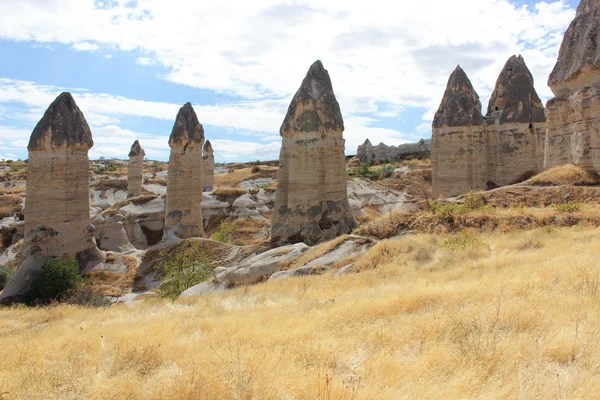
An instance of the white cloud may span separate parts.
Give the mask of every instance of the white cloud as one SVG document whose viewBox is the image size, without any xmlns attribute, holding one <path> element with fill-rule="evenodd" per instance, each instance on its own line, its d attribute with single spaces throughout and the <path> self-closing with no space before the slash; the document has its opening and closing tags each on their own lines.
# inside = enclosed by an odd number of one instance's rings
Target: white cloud
<svg viewBox="0 0 600 400">
<path fill-rule="evenodd" d="M 136 61 L 138 64 L 143 65 L 150 65 L 154 64 L 154 60 L 150 58 L 144 57 L 138 57 Z"/>
<path fill-rule="evenodd" d="M 73 48 L 78 51 L 86 51 L 93 52 L 99 49 L 99 46 L 95 44 L 88 42 L 82 42 L 78 43 L 72 45 Z"/>
</svg>

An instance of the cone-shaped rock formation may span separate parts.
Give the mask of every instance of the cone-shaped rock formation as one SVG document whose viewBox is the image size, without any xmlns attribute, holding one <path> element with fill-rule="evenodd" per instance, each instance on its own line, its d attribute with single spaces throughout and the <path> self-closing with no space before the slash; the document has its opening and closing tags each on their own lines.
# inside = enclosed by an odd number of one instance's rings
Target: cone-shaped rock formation
<svg viewBox="0 0 600 400">
<path fill-rule="evenodd" d="M 138 140 L 136 140 L 131 147 L 129 155 L 128 174 L 128 197 L 138 196 L 142 194 L 143 167 L 145 152 Z"/>
<path fill-rule="evenodd" d="M 280 240 L 300 241 L 306 238 L 316 238 L 333 237 L 342 233 L 348 233 L 356 223 L 348 203 L 343 134 L 344 126 L 339 105 L 335 97 L 329 75 L 320 61 L 316 61 L 310 68 L 299 89 L 294 96 L 280 130 L 282 141 L 275 206 L 273 211 L 272 240 Z"/>
<path fill-rule="evenodd" d="M 541 101 L 534 88 L 532 75 L 521 56 L 512 56 L 505 65 L 498 79 L 489 103 L 487 117 L 482 117 L 480 99 L 462 68 L 458 67 L 451 75 L 439 109 L 433 121 L 432 139 L 433 197 L 448 197 L 466 193 L 472 190 L 479 190 L 514 183 L 542 170 L 545 126 L 545 116 Z"/>
<path fill-rule="evenodd" d="M 90 220 L 89 166 L 88 150 L 93 146 L 91 131 L 81 111 L 76 104 L 70 93 L 61 93 L 49 107 L 32 132 L 28 148 L 29 152 L 26 192 L 25 223 L 25 234 L 22 255 L 22 262 L 14 278 L 9 282 L 2 295 L 3 299 L 17 297 L 25 293 L 48 257 L 61 257 L 77 258 L 85 269 L 91 260 L 100 260 L 102 254 L 97 248 L 94 236 L 94 229 Z"/>
<path fill-rule="evenodd" d="M 203 184 L 203 191 L 209 192 L 213 190 L 214 184 L 214 151 L 211 144 L 209 140 L 207 140 L 204 145 L 203 150 L 203 169 L 204 173 Z"/>
<path fill-rule="evenodd" d="M 548 168 L 565 163 L 573 163 L 591 171 L 600 172 L 600 0 L 582 0 L 577 10 L 576 16 L 565 33 L 556 64 L 550 76 L 548 83 L 556 97 L 547 102 L 547 125 L 544 167 Z"/>
<path fill-rule="evenodd" d="M 187 102 L 179 111 L 169 140 L 169 145 L 171 149 L 168 173 L 165 219 L 165 235 L 173 234 L 181 238 L 198 237 L 204 235 L 201 210 L 203 170 L 202 150 L 204 142 L 204 131 L 191 104 Z"/>
</svg>

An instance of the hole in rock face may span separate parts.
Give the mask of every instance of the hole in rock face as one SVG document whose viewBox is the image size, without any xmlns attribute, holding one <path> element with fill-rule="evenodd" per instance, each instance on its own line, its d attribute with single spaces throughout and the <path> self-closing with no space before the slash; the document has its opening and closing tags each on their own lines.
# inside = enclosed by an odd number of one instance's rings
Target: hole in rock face
<svg viewBox="0 0 600 400">
<path fill-rule="evenodd" d="M 499 109 L 499 107 L 495 107 L 495 110 L 498 111 Z"/>
</svg>

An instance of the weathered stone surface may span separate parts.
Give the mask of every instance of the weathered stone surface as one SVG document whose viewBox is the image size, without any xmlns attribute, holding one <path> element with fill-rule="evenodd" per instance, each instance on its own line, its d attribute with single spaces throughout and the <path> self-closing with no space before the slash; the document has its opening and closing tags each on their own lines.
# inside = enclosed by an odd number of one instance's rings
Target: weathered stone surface
<svg viewBox="0 0 600 400">
<path fill-rule="evenodd" d="M 102 255 L 97 249 L 93 229 L 90 220 L 89 167 L 88 151 L 93 144 L 90 129 L 82 113 L 69 93 L 62 93 L 56 98 L 33 130 L 28 148 L 29 152 L 26 192 L 25 223 L 25 234 L 22 255 L 23 263 L 3 293 L 2 298 L 23 294 L 31 282 L 30 278 L 36 274 L 44 263 L 39 260 L 49 257 L 66 257 L 79 259 L 84 269 L 89 261 L 102 259 Z"/>
<path fill-rule="evenodd" d="M 513 55 L 506 63 L 497 81 L 489 102 L 486 116 L 488 124 L 494 123 L 498 124 L 515 123 L 546 123 L 546 118 L 543 105 L 534 87 L 534 83 L 533 76 L 527 67 L 522 56 Z"/>
<path fill-rule="evenodd" d="M 204 145 L 203 150 L 203 169 L 204 173 L 203 182 L 203 191 L 212 191 L 214 187 L 214 151 L 211 144 L 209 140 L 207 140 Z"/>
<path fill-rule="evenodd" d="M 576 16 L 565 33 L 556 65 L 550 76 L 549 84 L 556 97 L 547 102 L 547 113 L 548 117 L 546 134 L 544 167 L 549 168 L 561 164 L 572 163 L 592 172 L 600 172 L 600 2 L 596 0 L 582 0 L 578 8 Z"/>
<path fill-rule="evenodd" d="M 257 283 L 270 276 L 279 269 L 282 262 L 292 259 L 301 254 L 309 248 L 305 243 L 297 243 L 293 245 L 279 247 L 257 255 L 244 261 L 238 266 L 227 268 L 218 267 L 213 270 L 213 276 L 216 283 L 224 283 L 228 286 L 237 285 L 245 285 Z"/>
<path fill-rule="evenodd" d="M 131 147 L 129 155 L 128 174 L 128 197 L 138 196 L 142 194 L 143 168 L 145 153 L 138 140 L 136 140 Z"/>
<path fill-rule="evenodd" d="M 280 131 L 283 138 L 278 175 L 278 182 L 272 228 L 272 239 L 298 241 L 308 237 L 333 237 L 341 233 L 348 233 L 356 223 L 348 203 L 345 163 L 343 131 L 344 127 L 340 109 L 334 94 L 329 75 L 318 60 L 312 65 L 292 101 Z"/>
<path fill-rule="evenodd" d="M 204 235 L 201 210 L 203 170 L 202 149 L 204 142 L 204 131 L 191 104 L 187 102 L 179 111 L 169 141 L 171 149 L 168 172 L 165 220 L 165 234 L 173 234 L 181 238 L 199 237 Z"/>
<path fill-rule="evenodd" d="M 600 2 L 596 0 L 581 0 L 577 10 L 576 16 L 565 33 L 556 64 L 550 75 L 548 84 L 556 96 L 566 95 L 590 86 L 600 85 Z"/>
<path fill-rule="evenodd" d="M 356 155 L 361 163 L 386 162 L 390 159 L 400 159 L 409 156 L 419 156 L 427 154 L 431 151 L 431 139 L 424 140 L 422 139 L 415 143 L 409 143 L 396 146 L 388 146 L 382 143 L 374 147 L 368 139 L 363 144 L 358 146 Z"/>
<path fill-rule="evenodd" d="M 533 78 L 521 56 L 513 56 L 506 63 L 497 81 L 488 106 L 488 114 L 486 118 L 481 115 L 479 98 L 463 70 L 458 67 L 451 76 L 440 107 L 433 122 L 431 153 L 432 163 L 433 197 L 450 197 L 470 192 L 515 183 L 542 170 L 543 165 L 545 121 L 544 111 L 533 84 Z"/>
<path fill-rule="evenodd" d="M 471 82 L 462 68 L 458 65 L 450 76 L 442 101 L 439 108 L 434 117 L 433 124 L 433 128 L 452 127 L 479 126 L 483 125 L 483 117 L 481 113 L 481 103 L 478 95 L 475 91 Z"/>
</svg>

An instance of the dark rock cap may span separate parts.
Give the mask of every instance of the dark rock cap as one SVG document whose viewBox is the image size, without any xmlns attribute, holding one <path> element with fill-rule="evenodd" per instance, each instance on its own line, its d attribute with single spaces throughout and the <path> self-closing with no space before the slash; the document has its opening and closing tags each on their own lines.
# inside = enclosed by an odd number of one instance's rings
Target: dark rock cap
<svg viewBox="0 0 600 400">
<path fill-rule="evenodd" d="M 206 141 L 203 148 L 203 154 L 214 154 L 214 150 L 213 150 L 211 142 L 208 140 L 206 140 Z"/>
<path fill-rule="evenodd" d="M 139 140 L 135 140 L 135 141 L 131 147 L 129 155 L 129 157 L 144 156 L 145 156 L 145 152 L 141 145 L 140 146 Z"/>
<path fill-rule="evenodd" d="M 478 94 L 475 91 L 470 80 L 459 65 L 450 76 L 448 82 L 442 101 L 433 121 L 433 127 L 439 128 L 445 126 L 455 127 L 462 126 L 475 126 L 483 124 L 483 117 L 481 113 L 481 105 Z"/>
<path fill-rule="evenodd" d="M 534 88 L 534 79 L 525 62 L 522 56 L 513 55 L 506 63 L 496 82 L 495 88 L 490 98 L 486 115 L 490 123 L 524 123 L 545 122 L 546 119 L 542 102 Z"/>
<path fill-rule="evenodd" d="M 63 92 L 56 98 L 48 108 L 40 121 L 38 122 L 31 135 L 28 147 L 28 151 L 46 151 L 61 148 L 72 148 L 89 150 L 93 145 L 92 134 L 88 124 L 83 114 L 75 102 L 71 94 L 67 92 Z M 49 148 L 45 147 L 49 144 Z"/>
<path fill-rule="evenodd" d="M 600 83 L 600 51 L 600 0 L 582 0 L 578 7 L 576 16 L 566 31 L 560 49 L 557 62 L 549 77 L 548 84 L 556 95 L 564 94 L 582 87 L 591 82 L 583 82 L 573 85 L 565 84 L 569 81 L 577 80 L 582 73 L 594 71 L 599 75 L 593 83 Z"/>
<path fill-rule="evenodd" d="M 282 136 L 286 133 L 313 132 L 325 133 L 332 132 L 340 132 L 344 130 L 344 125 L 342 116 L 339 105 L 334 94 L 331 81 L 328 72 L 324 68 L 320 60 L 316 60 L 309 69 L 307 74 L 289 106 L 287 113 L 280 130 Z"/>
<path fill-rule="evenodd" d="M 191 104 L 189 102 L 179 109 L 173 129 L 169 139 L 169 143 L 170 147 L 179 146 L 191 146 L 199 144 L 202 145 L 204 138 L 204 132 L 203 127 L 198 120 L 197 116 Z"/>
</svg>

